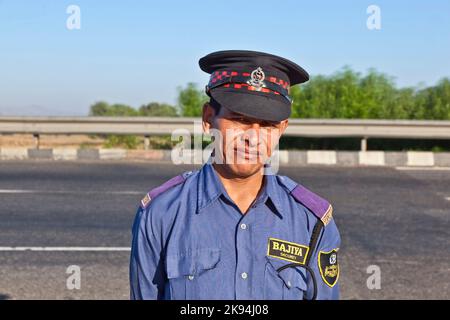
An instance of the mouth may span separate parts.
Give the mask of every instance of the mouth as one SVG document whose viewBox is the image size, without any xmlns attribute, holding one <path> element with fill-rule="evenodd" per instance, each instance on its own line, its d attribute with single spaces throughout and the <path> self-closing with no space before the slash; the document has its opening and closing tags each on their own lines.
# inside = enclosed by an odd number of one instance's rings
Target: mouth
<svg viewBox="0 0 450 320">
<path fill-rule="evenodd" d="M 260 154 L 256 151 L 251 151 L 243 149 L 239 149 L 235 148 L 234 151 L 238 156 L 238 157 L 248 159 L 253 159 L 258 157 L 259 155 Z"/>
</svg>

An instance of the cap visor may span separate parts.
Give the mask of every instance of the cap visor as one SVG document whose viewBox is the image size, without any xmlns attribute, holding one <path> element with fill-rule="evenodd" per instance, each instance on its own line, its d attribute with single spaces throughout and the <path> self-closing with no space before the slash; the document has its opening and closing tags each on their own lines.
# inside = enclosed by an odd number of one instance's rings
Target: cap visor
<svg viewBox="0 0 450 320">
<path fill-rule="evenodd" d="M 232 111 L 249 117 L 269 121 L 281 121 L 286 119 L 290 116 L 291 110 L 291 105 L 284 97 L 280 96 L 269 97 L 265 94 L 243 92 L 229 91 L 225 88 L 216 88 L 210 92 L 211 96 L 222 106 Z"/>
</svg>

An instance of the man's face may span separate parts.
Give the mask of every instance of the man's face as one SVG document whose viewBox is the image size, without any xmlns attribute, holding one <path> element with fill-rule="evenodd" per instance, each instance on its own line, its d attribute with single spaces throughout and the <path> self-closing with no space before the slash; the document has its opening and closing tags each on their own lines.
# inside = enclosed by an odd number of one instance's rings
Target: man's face
<svg viewBox="0 0 450 320">
<path fill-rule="evenodd" d="M 288 120 L 284 120 L 280 122 L 267 121 L 249 117 L 233 112 L 221 106 L 219 113 L 216 115 L 214 110 L 209 104 L 205 104 L 203 111 L 203 123 L 204 131 L 213 135 L 215 140 L 215 162 L 224 165 L 222 166 L 230 175 L 244 178 L 252 175 L 260 171 L 267 159 L 271 156 L 273 151 L 277 145 L 280 137 L 287 127 Z"/>
</svg>

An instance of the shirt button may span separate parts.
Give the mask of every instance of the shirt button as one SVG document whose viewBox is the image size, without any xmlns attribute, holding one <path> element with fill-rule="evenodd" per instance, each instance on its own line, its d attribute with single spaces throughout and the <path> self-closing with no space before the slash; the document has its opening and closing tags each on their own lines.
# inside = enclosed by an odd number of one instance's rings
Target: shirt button
<svg viewBox="0 0 450 320">
<path fill-rule="evenodd" d="M 290 286 L 292 286 L 290 281 L 287 282 L 287 287 L 290 288 L 292 287 Z"/>
<path fill-rule="evenodd" d="M 247 226 L 246 224 L 242 223 L 240 226 L 240 227 L 242 230 L 246 230 Z"/>
<path fill-rule="evenodd" d="M 189 275 L 188 278 L 188 279 L 192 281 L 194 278 L 194 276 L 193 275 Z"/>
<path fill-rule="evenodd" d="M 245 279 L 243 280 L 247 279 L 248 276 L 246 272 L 243 272 L 241 275 L 242 279 Z"/>
</svg>

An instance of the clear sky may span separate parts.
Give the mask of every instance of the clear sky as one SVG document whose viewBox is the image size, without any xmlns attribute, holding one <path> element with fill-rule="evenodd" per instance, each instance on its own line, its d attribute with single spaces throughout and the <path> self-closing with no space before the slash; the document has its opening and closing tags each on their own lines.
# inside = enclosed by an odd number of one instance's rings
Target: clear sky
<svg viewBox="0 0 450 320">
<path fill-rule="evenodd" d="M 334 73 L 346 64 L 361 72 L 373 67 L 394 77 L 398 86 L 434 85 L 440 78 L 450 75 L 450 0 L 437 0 L 309 1 L 290 0 L 218 1 L 138 1 L 74 0 L 70 1 L 42 0 L 0 0 L 0 115 L 86 115 L 92 103 L 102 100 L 112 103 L 125 103 L 135 107 L 153 101 L 176 104 L 177 87 L 193 81 L 204 87 L 209 77 L 198 68 L 198 58 L 215 50 L 240 49 L 264 51 L 289 58 L 302 66 L 313 75 Z M 69 5 L 78 5 L 81 11 L 81 30 L 70 30 L 65 26 L 69 15 L 66 11 Z M 381 30 L 369 30 L 365 24 L 369 16 L 366 11 L 372 3 L 381 9 Z"/>
</svg>

